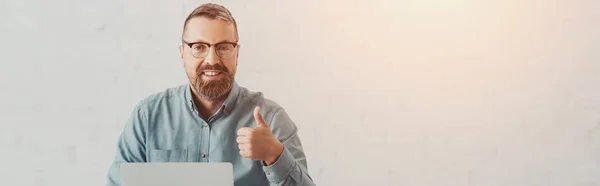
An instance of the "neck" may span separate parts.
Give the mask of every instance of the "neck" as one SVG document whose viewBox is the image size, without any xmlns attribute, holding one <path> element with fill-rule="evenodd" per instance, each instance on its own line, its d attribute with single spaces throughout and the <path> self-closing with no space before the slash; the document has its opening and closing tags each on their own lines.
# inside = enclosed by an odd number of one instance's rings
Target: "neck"
<svg viewBox="0 0 600 186">
<path fill-rule="evenodd" d="M 214 115 L 223 104 L 229 94 L 231 90 L 227 92 L 227 93 L 220 97 L 215 99 L 210 99 L 203 96 L 198 93 L 194 90 L 192 88 L 193 92 L 193 96 L 194 104 L 195 104 L 200 115 L 204 120 L 209 120 L 210 116 Z"/>
</svg>

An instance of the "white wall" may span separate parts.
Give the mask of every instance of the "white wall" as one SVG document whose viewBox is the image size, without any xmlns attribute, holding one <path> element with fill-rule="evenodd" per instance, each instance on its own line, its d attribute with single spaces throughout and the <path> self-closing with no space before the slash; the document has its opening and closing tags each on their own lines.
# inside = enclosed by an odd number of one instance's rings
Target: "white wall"
<svg viewBox="0 0 600 186">
<path fill-rule="evenodd" d="M 300 133 L 308 158 L 309 170 L 318 185 L 377 185 L 444 186 L 448 185 L 497 186 L 585 186 L 600 185 L 600 0 L 507 0 L 485 1 L 474 0 L 334 1 L 241 1 L 214 1 L 223 4 L 231 10 L 239 23 L 242 48 L 237 79 L 242 86 L 261 91 L 284 107 L 300 128 Z M 134 104 L 148 95 L 186 82 L 184 70 L 178 58 L 178 45 L 183 21 L 189 12 L 204 1 L 131 0 L 87 1 L 65 0 L 1 0 L 0 9 L 0 185 L 104 185 L 106 172 L 115 152 L 117 137 Z"/>
</svg>

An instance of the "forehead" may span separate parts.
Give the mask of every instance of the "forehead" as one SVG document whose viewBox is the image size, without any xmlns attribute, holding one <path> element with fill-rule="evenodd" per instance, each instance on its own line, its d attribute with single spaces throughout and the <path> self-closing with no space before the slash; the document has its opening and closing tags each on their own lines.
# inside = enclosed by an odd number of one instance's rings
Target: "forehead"
<svg viewBox="0 0 600 186">
<path fill-rule="evenodd" d="M 186 26 L 185 30 L 183 34 L 183 39 L 189 42 L 194 42 L 201 41 L 211 43 L 215 43 L 224 41 L 228 41 L 232 42 L 236 41 L 235 32 L 235 28 L 233 24 L 224 20 L 218 19 L 212 19 L 204 17 L 196 17 L 189 20 Z"/>
</svg>

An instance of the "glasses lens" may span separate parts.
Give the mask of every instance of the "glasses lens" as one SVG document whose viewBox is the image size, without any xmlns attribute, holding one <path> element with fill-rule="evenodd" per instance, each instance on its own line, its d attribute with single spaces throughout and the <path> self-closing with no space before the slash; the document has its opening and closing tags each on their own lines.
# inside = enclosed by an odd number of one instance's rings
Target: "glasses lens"
<svg viewBox="0 0 600 186">
<path fill-rule="evenodd" d="M 191 47 L 193 56 L 198 57 L 204 57 L 208 54 L 209 48 L 209 46 L 205 44 L 197 43 L 199 44 L 193 44 Z"/>
<path fill-rule="evenodd" d="M 233 45 L 235 44 L 227 43 L 221 43 L 217 45 L 216 46 L 216 50 L 217 54 L 221 57 L 230 57 L 233 55 L 235 46 Z"/>
</svg>

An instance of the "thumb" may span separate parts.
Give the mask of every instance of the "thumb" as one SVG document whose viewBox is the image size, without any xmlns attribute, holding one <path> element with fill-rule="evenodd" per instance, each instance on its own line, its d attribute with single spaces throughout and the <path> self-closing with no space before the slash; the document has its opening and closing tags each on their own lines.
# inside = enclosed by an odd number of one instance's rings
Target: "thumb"
<svg viewBox="0 0 600 186">
<path fill-rule="evenodd" d="M 262 116 L 260 112 L 260 108 L 261 107 L 257 106 L 254 111 L 254 117 L 257 124 L 257 127 L 267 127 L 267 128 L 269 127 L 267 123 Z"/>
</svg>

